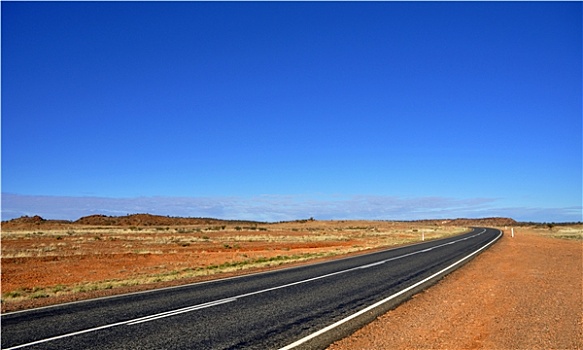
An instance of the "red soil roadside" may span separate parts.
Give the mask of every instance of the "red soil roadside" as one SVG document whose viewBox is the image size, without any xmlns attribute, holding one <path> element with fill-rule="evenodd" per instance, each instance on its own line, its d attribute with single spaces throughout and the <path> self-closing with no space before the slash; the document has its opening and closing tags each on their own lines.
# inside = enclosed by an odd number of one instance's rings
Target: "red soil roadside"
<svg viewBox="0 0 583 350">
<path fill-rule="evenodd" d="M 496 244 L 459 270 L 454 272 L 435 285 L 346 338 L 331 345 L 328 350 L 361 349 L 583 349 L 582 258 L 582 242 L 544 237 L 527 231 L 522 232 L 518 230 L 514 239 L 508 233 Z"/>
</svg>

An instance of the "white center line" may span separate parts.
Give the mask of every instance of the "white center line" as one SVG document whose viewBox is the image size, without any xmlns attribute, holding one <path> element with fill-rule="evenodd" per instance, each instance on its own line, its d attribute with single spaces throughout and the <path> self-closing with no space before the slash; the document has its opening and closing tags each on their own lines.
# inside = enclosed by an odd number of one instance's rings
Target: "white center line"
<svg viewBox="0 0 583 350">
<path fill-rule="evenodd" d="M 218 305 L 227 303 L 232 302 L 237 300 L 237 298 L 228 298 L 206 303 L 188 307 L 171 311 L 161 313 L 140 318 L 130 321 L 125 324 L 129 325 L 133 325 L 159 319 L 176 315 L 188 312 L 202 309 Z"/>
</svg>

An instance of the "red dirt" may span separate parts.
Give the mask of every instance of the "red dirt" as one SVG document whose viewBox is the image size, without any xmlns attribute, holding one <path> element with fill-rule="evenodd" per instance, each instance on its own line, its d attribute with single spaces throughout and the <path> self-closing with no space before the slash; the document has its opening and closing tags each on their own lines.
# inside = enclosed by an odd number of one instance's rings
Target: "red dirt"
<svg viewBox="0 0 583 350">
<path fill-rule="evenodd" d="M 232 232 L 206 232 L 195 234 L 148 234 L 132 233 L 107 235 L 93 234 L 68 236 L 64 234 L 60 236 L 34 236 L 29 240 L 7 240 L 3 243 L 5 250 L 37 253 L 44 252 L 45 256 L 35 256 L 17 257 L 18 253 L 12 253 L 13 257 L 2 258 L 2 291 L 7 292 L 22 289 L 44 288 L 59 285 L 68 285 L 117 279 L 130 279 L 188 268 L 193 269 L 230 262 L 239 262 L 251 259 L 268 258 L 283 255 L 324 253 L 331 250 L 345 248 L 362 242 L 357 240 L 343 241 L 285 242 L 276 244 L 269 242 L 240 242 L 227 244 L 220 236 L 237 234 Z M 300 234 L 285 231 L 285 235 Z M 208 241 L 199 238 L 208 236 Z"/>
</svg>

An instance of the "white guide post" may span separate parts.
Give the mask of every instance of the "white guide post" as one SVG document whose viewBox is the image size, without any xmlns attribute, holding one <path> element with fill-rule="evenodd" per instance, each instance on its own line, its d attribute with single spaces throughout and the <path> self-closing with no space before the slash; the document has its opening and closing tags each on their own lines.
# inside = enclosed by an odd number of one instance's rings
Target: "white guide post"
<svg viewBox="0 0 583 350">
<path fill-rule="evenodd" d="M 511 237 L 514 238 L 514 228 L 511 228 Z"/>
</svg>

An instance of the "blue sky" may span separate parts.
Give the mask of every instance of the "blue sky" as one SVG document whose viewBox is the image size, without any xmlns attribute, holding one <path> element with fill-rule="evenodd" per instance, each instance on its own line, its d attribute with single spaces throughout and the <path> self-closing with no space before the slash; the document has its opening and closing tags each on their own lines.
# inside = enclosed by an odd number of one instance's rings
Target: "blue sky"
<svg viewBox="0 0 583 350">
<path fill-rule="evenodd" d="M 434 3 L 404 2 L 240 2 L 77 2 L 2 2 L 2 219 L 38 214 L 44 217 L 72 219 L 95 213 L 114 215 L 141 212 L 169 215 L 219 217 L 229 219 L 286 220 L 313 216 L 317 219 L 405 219 L 504 216 L 526 221 L 582 221 L 582 4 L 578 2 L 438 2 Z"/>
</svg>

